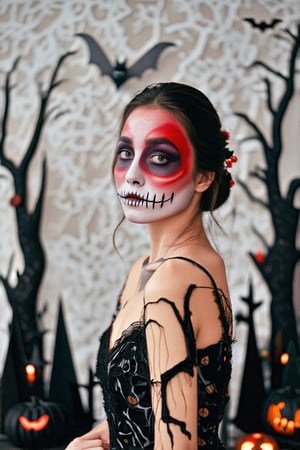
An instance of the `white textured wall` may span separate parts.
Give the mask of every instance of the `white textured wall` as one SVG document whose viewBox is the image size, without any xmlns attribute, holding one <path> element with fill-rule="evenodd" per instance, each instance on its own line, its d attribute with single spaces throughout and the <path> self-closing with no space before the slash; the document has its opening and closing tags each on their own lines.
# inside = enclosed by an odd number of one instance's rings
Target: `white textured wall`
<svg viewBox="0 0 300 450">
<path fill-rule="evenodd" d="M 245 69 L 258 57 L 286 73 L 288 57 L 286 42 L 274 40 L 275 31 L 268 30 L 263 33 L 252 27 L 242 19 L 248 17 L 269 21 L 276 16 L 284 20 L 276 29 L 288 28 L 295 33 L 300 17 L 300 0 L 152 0 L 137 1 L 125 0 L 2 0 L 0 6 L 0 35 L 1 87 L 4 81 L 4 73 L 11 69 L 15 58 L 22 56 L 15 73 L 6 154 L 19 161 L 26 148 L 35 123 L 38 103 L 37 82 L 48 84 L 51 72 L 60 56 L 69 50 L 78 50 L 77 54 L 67 59 L 60 70 L 60 77 L 68 80 L 53 92 L 51 103 L 69 112 L 58 119 L 47 121 L 39 149 L 31 168 L 29 184 L 31 204 L 34 204 L 39 187 L 41 157 L 46 153 L 48 164 L 48 177 L 42 225 L 42 237 L 47 257 L 47 266 L 39 298 L 39 308 L 49 305 L 43 325 L 50 330 L 46 336 L 46 355 L 51 362 L 58 298 L 62 298 L 79 381 L 87 382 L 88 367 L 94 367 L 99 335 L 108 324 L 128 266 L 138 255 L 147 252 L 147 236 L 142 226 L 124 225 L 119 236 L 120 251 L 126 262 L 122 263 L 113 250 L 110 237 L 119 217 L 119 209 L 112 185 L 110 170 L 119 117 L 123 106 L 134 93 L 149 83 L 172 80 L 189 83 L 203 90 L 217 106 L 225 128 L 231 132 L 232 144 L 239 156 L 239 163 L 233 172 L 256 189 L 256 195 L 265 196 L 264 186 L 249 180 L 248 172 L 258 163 L 265 164 L 259 144 L 239 143 L 250 131 L 232 113 L 240 109 L 259 123 L 267 135 L 270 118 L 265 106 L 263 85 L 259 82 L 262 70 L 250 71 Z M 240 187 L 235 185 L 231 198 L 218 215 L 227 235 L 214 231 L 214 239 L 227 264 L 229 280 L 235 312 L 244 309 L 240 297 L 248 294 L 248 282 L 251 276 L 255 287 L 255 300 L 265 301 L 255 318 L 260 348 L 269 343 L 269 293 L 246 253 L 261 249 L 261 244 L 251 228 L 254 223 L 271 244 L 272 240 L 272 227 L 268 213 L 250 202 Z M 126 56 L 129 66 L 155 44 L 162 41 L 171 41 L 177 45 L 162 53 L 157 70 L 147 70 L 140 79 L 131 79 L 117 91 L 110 77 L 102 77 L 96 66 L 87 64 L 88 52 L 85 43 L 73 35 L 83 32 L 89 33 L 100 43 L 112 62 L 118 57 Z M 6 275 L 10 256 L 14 254 L 13 271 L 22 270 L 22 256 L 19 252 L 15 229 L 14 209 L 8 203 L 13 193 L 11 179 L 0 164 L 0 246 L 0 272 Z M 286 190 L 288 181 L 300 174 L 299 151 L 299 85 L 285 121 L 285 149 L 280 165 L 281 187 Z M 235 368 L 232 383 L 232 408 L 234 412 L 245 349 L 245 327 L 241 325 L 235 329 L 238 341 L 234 350 Z M 11 313 L 3 289 L 0 285 L 0 369 L 3 364 L 7 343 L 7 327 Z M 281 94 L 281 84 L 276 83 L 275 97 Z"/>
</svg>

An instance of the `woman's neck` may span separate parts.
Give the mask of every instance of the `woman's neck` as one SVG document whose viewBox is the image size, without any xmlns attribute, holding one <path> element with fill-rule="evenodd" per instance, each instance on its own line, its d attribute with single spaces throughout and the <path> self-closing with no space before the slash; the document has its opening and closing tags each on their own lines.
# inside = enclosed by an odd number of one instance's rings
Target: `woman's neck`
<svg viewBox="0 0 300 450">
<path fill-rule="evenodd" d="M 201 215 L 197 215 L 197 218 L 186 220 L 181 216 L 171 217 L 162 221 L 152 223 L 148 225 L 150 237 L 150 251 L 149 262 L 151 263 L 160 259 L 183 254 L 190 251 L 191 246 L 207 245 L 209 242 L 204 229 Z"/>
</svg>

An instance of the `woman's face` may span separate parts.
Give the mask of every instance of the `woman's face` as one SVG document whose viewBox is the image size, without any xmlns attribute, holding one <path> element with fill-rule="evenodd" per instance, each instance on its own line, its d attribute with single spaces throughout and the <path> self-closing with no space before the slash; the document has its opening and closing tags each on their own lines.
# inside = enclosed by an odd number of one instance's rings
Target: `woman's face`
<svg viewBox="0 0 300 450">
<path fill-rule="evenodd" d="M 114 176 L 117 192 L 125 215 L 128 220 L 137 223 L 151 223 L 174 215 L 181 212 L 191 203 L 195 190 L 193 175 L 194 159 L 192 146 L 183 127 L 173 114 L 163 108 L 153 107 L 139 107 L 131 113 L 125 123 L 117 144 L 114 171 Z"/>
</svg>

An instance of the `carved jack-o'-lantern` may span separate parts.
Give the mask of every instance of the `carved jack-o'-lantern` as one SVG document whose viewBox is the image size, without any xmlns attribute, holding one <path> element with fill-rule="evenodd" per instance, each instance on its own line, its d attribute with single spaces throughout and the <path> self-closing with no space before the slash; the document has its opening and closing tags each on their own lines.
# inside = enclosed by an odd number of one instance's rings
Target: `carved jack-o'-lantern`
<svg viewBox="0 0 300 450">
<path fill-rule="evenodd" d="M 4 430 L 9 440 L 17 446 L 24 448 L 45 448 L 62 444 L 70 437 L 70 424 L 68 412 L 61 405 L 51 402 L 45 402 L 33 396 L 30 402 L 26 402 L 18 403 L 9 409 L 5 417 Z"/>
<path fill-rule="evenodd" d="M 275 440 L 270 436 L 260 432 L 256 432 L 258 433 L 253 433 L 243 437 L 239 439 L 236 445 L 236 450 L 279 450 L 279 447 Z"/>
<path fill-rule="evenodd" d="M 264 405 L 263 420 L 265 425 L 266 431 L 274 436 L 279 443 L 279 444 L 292 449 L 300 449 L 300 389 L 297 389 L 291 386 L 286 386 L 272 391 L 271 391 L 266 400 Z"/>
</svg>

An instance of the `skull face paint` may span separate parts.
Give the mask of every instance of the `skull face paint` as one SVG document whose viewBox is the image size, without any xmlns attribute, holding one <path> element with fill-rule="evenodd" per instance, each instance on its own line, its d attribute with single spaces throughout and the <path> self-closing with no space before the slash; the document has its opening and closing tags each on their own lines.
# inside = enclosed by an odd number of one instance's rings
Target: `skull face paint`
<svg viewBox="0 0 300 450">
<path fill-rule="evenodd" d="M 114 172 L 115 183 L 125 216 L 130 221 L 138 223 L 151 223 L 174 215 L 184 210 L 191 203 L 195 190 L 193 175 L 193 148 L 183 128 L 174 115 L 161 108 L 150 106 L 152 107 L 139 107 L 132 112 L 126 121 L 117 144 Z"/>
</svg>

